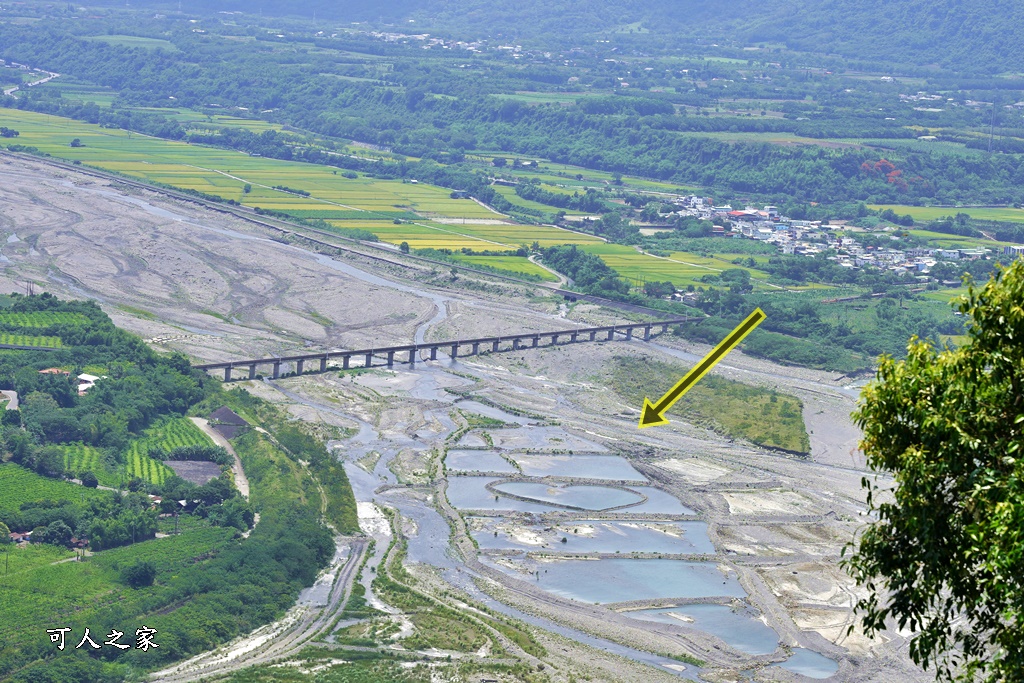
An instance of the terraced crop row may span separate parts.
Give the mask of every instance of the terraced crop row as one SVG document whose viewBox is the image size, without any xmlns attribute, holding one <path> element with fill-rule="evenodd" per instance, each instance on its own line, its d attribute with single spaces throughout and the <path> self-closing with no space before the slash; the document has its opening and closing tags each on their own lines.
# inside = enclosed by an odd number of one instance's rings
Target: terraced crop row
<svg viewBox="0 0 1024 683">
<path fill-rule="evenodd" d="M 33 312 L 0 312 L 0 327 L 30 328 L 34 327 L 43 328 L 58 324 L 67 324 L 80 325 L 88 323 L 89 319 L 84 315 L 77 313 L 58 311 L 37 311 Z"/>
<path fill-rule="evenodd" d="M 117 487 L 121 480 L 117 473 L 110 471 L 103 459 L 102 451 L 94 447 L 82 444 L 72 444 L 63 447 L 65 470 L 71 474 L 76 475 L 86 471 L 92 472 L 97 478 L 100 484 L 104 486 Z"/>
<path fill-rule="evenodd" d="M 151 458 L 151 453 L 163 455 L 178 447 L 194 445 L 214 445 L 206 435 L 187 418 L 178 418 L 169 420 L 149 429 L 144 437 L 131 443 L 126 458 L 126 464 L 130 476 L 139 477 L 154 483 L 161 483 L 174 472 L 157 459 Z"/>
<path fill-rule="evenodd" d="M 166 478 L 174 474 L 174 472 L 160 461 L 155 460 L 140 452 L 133 447 L 129 452 L 126 458 L 126 466 L 129 476 L 139 478 L 149 482 L 159 484 L 163 483 Z"/>
<path fill-rule="evenodd" d="M 35 347 L 46 348 L 58 348 L 62 347 L 62 342 L 59 337 L 49 336 L 33 336 L 0 332 L 0 344 Z"/>
</svg>

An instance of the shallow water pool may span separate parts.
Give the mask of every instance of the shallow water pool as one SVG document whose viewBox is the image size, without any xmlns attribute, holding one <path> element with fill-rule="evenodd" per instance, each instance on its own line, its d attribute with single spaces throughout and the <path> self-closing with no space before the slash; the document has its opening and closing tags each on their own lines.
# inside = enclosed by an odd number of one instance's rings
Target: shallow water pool
<svg viewBox="0 0 1024 683">
<path fill-rule="evenodd" d="M 684 626 L 704 631 L 719 638 L 731 646 L 747 654 L 756 655 L 771 654 L 778 647 L 779 639 L 775 631 L 763 623 L 750 608 L 735 609 L 727 605 L 707 604 L 697 604 L 658 609 L 630 611 L 623 614 L 631 618 Z"/>
</svg>

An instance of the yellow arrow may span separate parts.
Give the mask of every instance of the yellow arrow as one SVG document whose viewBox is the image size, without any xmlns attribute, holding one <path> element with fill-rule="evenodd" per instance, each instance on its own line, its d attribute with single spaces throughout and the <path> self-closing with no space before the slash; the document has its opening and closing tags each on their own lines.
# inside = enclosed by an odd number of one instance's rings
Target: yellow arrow
<svg viewBox="0 0 1024 683">
<path fill-rule="evenodd" d="M 645 397 L 641 418 L 638 427 L 643 428 L 665 424 L 670 422 L 662 415 L 674 404 L 765 319 L 767 315 L 758 307 L 721 342 L 713 349 L 670 390 L 655 404 Z"/>
</svg>

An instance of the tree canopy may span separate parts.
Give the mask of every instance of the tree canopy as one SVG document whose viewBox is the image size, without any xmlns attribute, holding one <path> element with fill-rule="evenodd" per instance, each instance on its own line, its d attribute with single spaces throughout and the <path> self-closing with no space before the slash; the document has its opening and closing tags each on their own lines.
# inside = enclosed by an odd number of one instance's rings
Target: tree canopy
<svg viewBox="0 0 1024 683">
<path fill-rule="evenodd" d="M 1024 260 L 1017 259 L 1009 268 L 999 270 L 983 288 L 971 287 L 958 308 L 969 320 L 969 342 L 956 349 L 937 349 L 931 344 L 912 340 L 906 361 L 883 358 L 875 382 L 866 388 L 855 418 L 864 431 L 863 450 L 872 469 L 893 475 L 892 489 L 864 478 L 870 515 L 878 516 L 855 543 L 846 567 L 869 594 L 856 605 L 867 634 L 877 633 L 893 622 L 916 633 L 911 639 L 910 656 L 923 667 L 936 669 L 939 680 L 1024 681 L 1024 459 L 1022 455 L 1024 416 Z"/>
</svg>

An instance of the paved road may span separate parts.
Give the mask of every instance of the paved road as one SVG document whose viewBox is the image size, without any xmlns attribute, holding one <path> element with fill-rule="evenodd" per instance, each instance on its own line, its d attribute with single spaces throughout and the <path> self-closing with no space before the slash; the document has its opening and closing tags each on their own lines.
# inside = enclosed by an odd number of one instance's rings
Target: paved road
<svg viewBox="0 0 1024 683">
<path fill-rule="evenodd" d="M 6 407 L 6 410 L 17 410 L 19 406 L 19 400 L 17 392 L 12 390 L 2 390 L 0 393 L 10 399 Z"/>
</svg>

